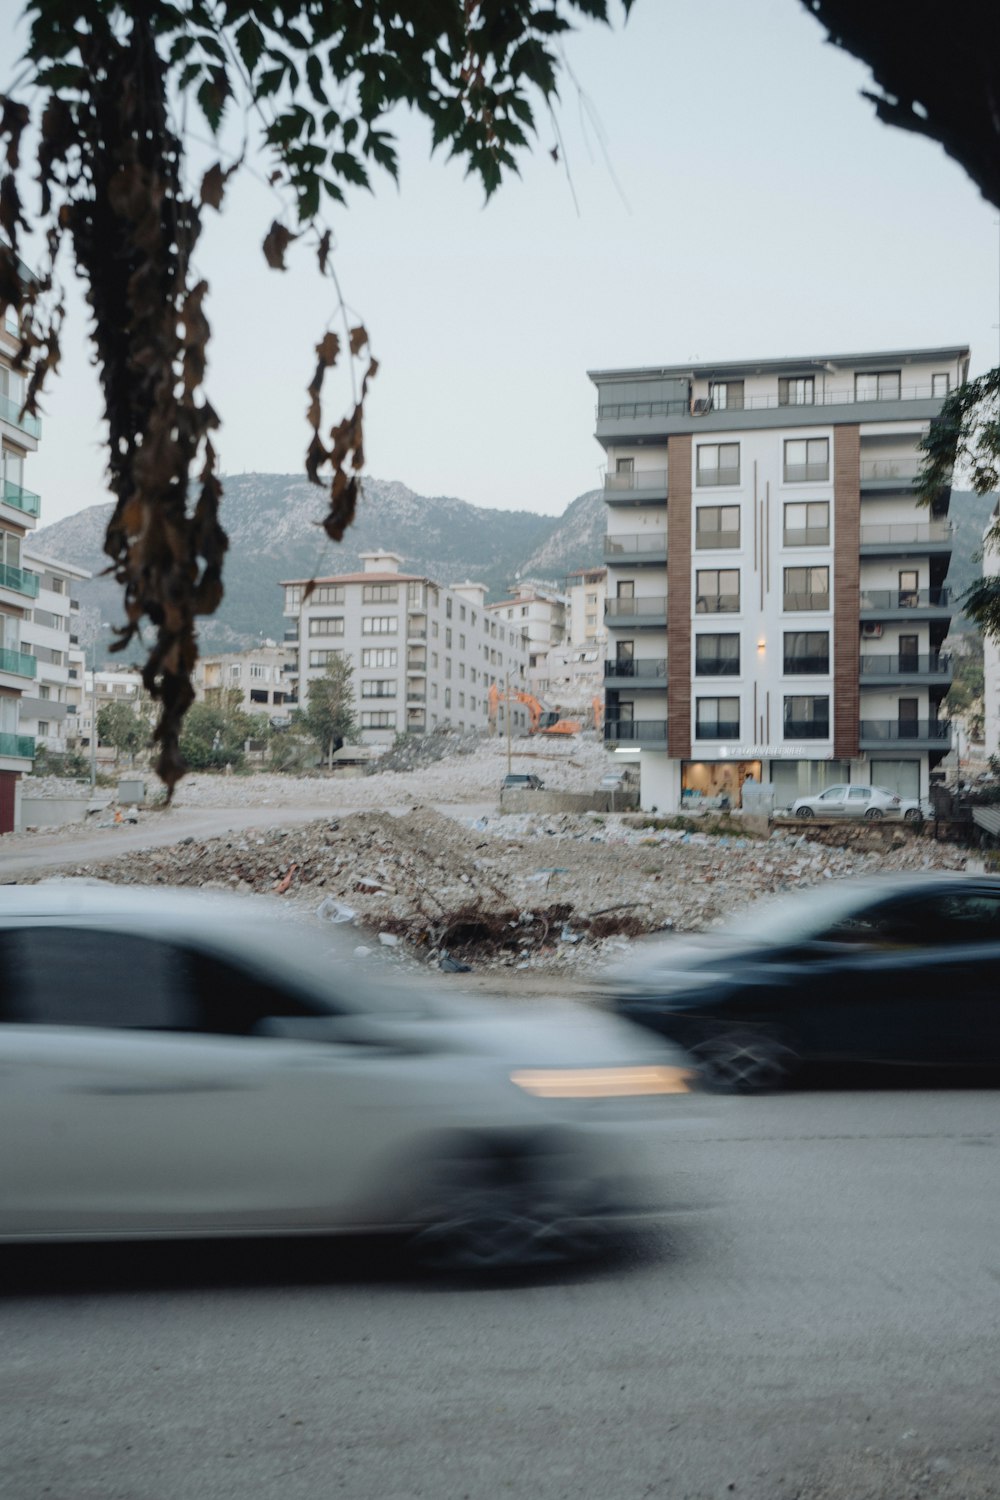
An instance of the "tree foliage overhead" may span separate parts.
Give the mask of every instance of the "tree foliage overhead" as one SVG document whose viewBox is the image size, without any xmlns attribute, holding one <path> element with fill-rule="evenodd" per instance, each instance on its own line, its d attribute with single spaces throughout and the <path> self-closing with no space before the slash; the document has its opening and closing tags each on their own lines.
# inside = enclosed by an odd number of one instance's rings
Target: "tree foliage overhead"
<svg viewBox="0 0 1000 1500">
<path fill-rule="evenodd" d="M 186 182 L 183 132 L 174 119 L 176 102 L 190 96 L 214 134 L 229 110 L 258 120 L 273 161 L 271 182 L 291 194 L 290 223 L 275 218 L 262 241 L 267 264 L 281 270 L 294 240 L 311 243 L 321 274 L 331 274 L 332 233 L 320 217 L 322 203 L 343 206 L 349 187 L 369 187 L 373 164 L 396 176 L 397 158 L 387 119 L 398 105 L 417 111 L 430 122 L 433 144 L 462 159 L 490 196 L 530 140 L 538 101 L 549 104 L 556 92 L 558 39 L 580 16 L 607 21 L 606 0 L 144 0 L 30 0 L 29 80 L 34 104 L 0 96 L 0 143 L 8 168 L 0 183 L 0 310 L 16 308 L 22 332 L 15 367 L 29 372 L 24 411 L 36 415 L 45 379 L 58 368 L 65 303 L 56 270 L 66 241 L 93 314 L 90 335 L 105 402 L 109 486 L 117 503 L 104 541 L 112 572 L 123 590 L 125 618 L 117 648 L 125 648 L 147 620 L 156 632 L 143 671 L 145 687 L 160 704 L 157 770 L 171 791 L 184 769 L 179 730 L 192 700 L 196 618 L 214 612 L 221 599 L 226 538 L 219 519 L 220 488 L 212 436 L 221 421 L 203 389 L 209 333 L 205 307 L 208 286 L 191 268 L 204 208 L 221 209 L 227 183 L 245 159 L 212 165 L 196 188 Z M 324 376 L 342 355 L 342 339 L 327 328 L 318 340 L 308 392 L 306 474 L 330 488 L 325 530 L 338 541 L 353 519 L 364 458 L 364 401 L 376 367 L 363 326 L 344 330 L 356 395 L 353 411 L 325 429 L 320 401 Z M 28 275 L 19 255 L 22 235 L 31 230 L 45 240 L 43 263 Z M 27 207 L 22 181 L 32 166 L 40 195 L 38 208 Z M 21 160 L 25 139 L 36 141 L 33 164 Z"/>
</svg>

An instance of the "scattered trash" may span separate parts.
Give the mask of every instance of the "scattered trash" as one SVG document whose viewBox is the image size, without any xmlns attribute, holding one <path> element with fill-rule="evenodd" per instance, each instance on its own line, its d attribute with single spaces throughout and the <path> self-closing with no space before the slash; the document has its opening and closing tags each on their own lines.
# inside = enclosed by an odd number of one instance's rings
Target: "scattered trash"
<svg viewBox="0 0 1000 1500">
<path fill-rule="evenodd" d="M 289 868 L 286 874 L 278 883 L 274 888 L 275 894 L 283 894 L 288 890 L 291 885 L 296 872 L 298 868 L 297 864 L 292 863 Z"/>
<path fill-rule="evenodd" d="M 353 951 L 353 956 L 356 958 L 364 958 L 370 956 L 372 949 L 365 945 L 357 945 Z"/>
<path fill-rule="evenodd" d="M 316 912 L 316 916 L 335 923 L 349 923 L 356 919 L 357 913 L 352 907 L 328 895 L 319 905 Z"/>
<path fill-rule="evenodd" d="M 399 938 L 394 934 L 383 931 L 378 934 L 379 943 L 383 946 L 393 948 L 399 945 Z"/>
<path fill-rule="evenodd" d="M 456 973 L 462 973 L 471 972 L 472 965 L 456 960 L 448 952 L 443 952 L 440 957 L 438 965 L 439 969 L 445 972 Z"/>
</svg>

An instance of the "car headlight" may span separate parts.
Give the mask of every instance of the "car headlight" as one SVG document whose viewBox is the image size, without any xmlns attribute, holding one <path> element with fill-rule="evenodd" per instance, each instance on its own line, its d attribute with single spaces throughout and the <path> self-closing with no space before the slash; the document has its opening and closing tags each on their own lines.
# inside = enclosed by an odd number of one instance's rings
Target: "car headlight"
<svg viewBox="0 0 1000 1500">
<path fill-rule="evenodd" d="M 696 1075 L 691 1069 L 673 1066 L 637 1066 L 627 1067 L 572 1069 L 523 1069 L 511 1073 L 510 1078 L 514 1084 L 534 1096 L 546 1098 L 615 1098 L 684 1093 L 691 1092 Z"/>
</svg>

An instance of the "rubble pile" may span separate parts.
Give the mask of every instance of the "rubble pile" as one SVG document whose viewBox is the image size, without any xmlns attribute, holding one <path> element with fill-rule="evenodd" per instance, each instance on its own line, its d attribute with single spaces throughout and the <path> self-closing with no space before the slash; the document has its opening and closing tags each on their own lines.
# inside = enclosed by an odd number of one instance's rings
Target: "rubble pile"
<svg viewBox="0 0 1000 1500">
<path fill-rule="evenodd" d="M 618 815 L 523 814 L 458 821 L 419 805 L 404 813 L 364 812 L 289 828 L 261 828 L 203 841 L 190 838 L 178 845 L 67 868 L 63 873 L 133 884 L 162 884 L 276 894 L 286 901 L 305 904 L 322 919 L 366 930 L 366 940 L 379 939 L 439 966 L 583 967 L 597 963 L 636 936 L 662 930 L 695 931 L 730 916 L 761 896 L 847 876 L 889 870 L 965 867 L 966 851 L 918 836 L 878 850 L 827 847 L 786 832 L 761 840 L 669 828 L 652 829 Z"/>
<path fill-rule="evenodd" d="M 367 775 L 379 775 L 387 772 L 400 773 L 421 769 L 453 756 L 473 754 L 485 745 L 485 738 L 481 731 L 450 731 L 442 727 L 429 734 L 401 737 L 396 744 L 367 768 Z"/>
</svg>

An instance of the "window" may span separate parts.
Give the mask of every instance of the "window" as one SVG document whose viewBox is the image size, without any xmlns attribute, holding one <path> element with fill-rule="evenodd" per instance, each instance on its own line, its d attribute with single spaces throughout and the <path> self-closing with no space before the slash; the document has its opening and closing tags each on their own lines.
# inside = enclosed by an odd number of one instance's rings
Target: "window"
<svg viewBox="0 0 1000 1500">
<path fill-rule="evenodd" d="M 932 375 L 932 395 L 935 397 L 944 397 L 948 395 L 950 390 L 950 377 L 948 373 L 936 373 Z"/>
<path fill-rule="evenodd" d="M 362 710 L 361 717 L 361 729 L 394 729 L 396 725 L 396 715 L 395 711 L 379 710 Z"/>
<path fill-rule="evenodd" d="M 919 603 L 919 574 L 917 570 L 900 570 L 898 574 L 899 585 L 898 592 L 898 607 L 917 607 Z"/>
<path fill-rule="evenodd" d="M 420 582 L 409 582 L 407 585 L 407 601 L 408 607 L 415 609 L 421 609 L 425 608 L 424 585 Z"/>
<path fill-rule="evenodd" d="M 311 617 L 308 623 L 308 633 L 310 637 L 333 636 L 342 636 L 344 632 L 344 617 Z"/>
<path fill-rule="evenodd" d="M 695 639 L 696 659 L 695 671 L 697 676 L 738 675 L 740 670 L 740 638 L 737 633 L 730 634 L 698 634 Z"/>
<path fill-rule="evenodd" d="M 266 689 L 250 689 L 250 702 L 267 704 L 268 700 L 268 694 Z"/>
<path fill-rule="evenodd" d="M 738 442 L 725 444 L 700 444 L 697 448 L 697 485 L 704 486 L 738 485 L 740 481 L 740 450 Z"/>
<path fill-rule="evenodd" d="M 696 513 L 696 545 L 698 549 L 738 548 L 740 544 L 740 507 L 735 505 L 725 506 L 698 506 Z"/>
<path fill-rule="evenodd" d="M 467 619 L 467 610 L 465 604 L 460 604 L 459 609 L 459 618 L 462 623 Z"/>
<path fill-rule="evenodd" d="M 790 696 L 784 698 L 784 738 L 788 740 L 811 739 L 828 739 L 830 731 L 829 720 L 829 697 Z"/>
<path fill-rule="evenodd" d="M 829 632 L 785 632 L 784 637 L 784 659 L 783 670 L 786 675 L 826 674 L 830 671 L 829 648 Z"/>
<path fill-rule="evenodd" d="M 829 514 L 831 505 L 826 501 L 792 502 L 784 505 L 784 524 L 783 539 L 785 547 L 806 546 L 827 546 L 830 540 Z"/>
<path fill-rule="evenodd" d="M 193 999 L 186 998 L 184 987 L 175 983 L 178 953 L 165 943 L 124 933 L 46 926 L 42 931 L 23 930 L 3 934 L 5 966 L 10 982 L 6 989 L 4 1019 L 9 1022 L 59 1026 L 154 1030 L 190 1030 L 196 1021 Z"/>
<path fill-rule="evenodd" d="M 49 573 L 43 575 L 43 586 L 51 592 L 62 595 L 66 593 L 66 589 L 64 580 Z"/>
<path fill-rule="evenodd" d="M 318 584 L 309 597 L 308 603 L 318 605 L 341 604 L 345 602 L 345 589 L 343 585 Z"/>
<path fill-rule="evenodd" d="M 266 670 L 260 663 L 251 663 L 249 666 L 249 674 L 252 679 L 266 679 Z"/>
<path fill-rule="evenodd" d="M 444 692 L 444 705 L 446 709 L 451 707 L 451 688 L 446 688 Z"/>
<path fill-rule="evenodd" d="M 615 472 L 618 474 L 630 474 L 634 473 L 634 457 L 618 457 L 616 460 L 616 467 Z"/>
<path fill-rule="evenodd" d="M 398 630 L 398 616 L 370 616 L 362 618 L 362 635 L 381 634 L 396 634 Z"/>
<path fill-rule="evenodd" d="M 241 676 L 241 666 L 238 664 L 232 664 L 230 667 L 230 678 L 233 680 L 239 680 Z"/>
<path fill-rule="evenodd" d="M 325 668 L 332 661 L 343 656 L 343 651 L 338 649 L 331 649 L 327 650 L 311 650 L 308 654 L 308 667 L 313 668 Z"/>
<path fill-rule="evenodd" d="M 855 401 L 899 400 L 901 392 L 901 372 L 897 370 L 855 374 Z"/>
<path fill-rule="evenodd" d="M 68 629 L 68 619 L 43 609 L 35 608 L 32 613 L 32 618 L 34 622 L 45 627 L 62 631 Z"/>
<path fill-rule="evenodd" d="M 44 684 L 39 686 L 38 691 L 39 698 L 44 701 L 50 701 L 51 691 L 49 686 Z"/>
<path fill-rule="evenodd" d="M 460 633 L 459 636 L 459 649 L 463 651 L 466 649 L 466 638 L 464 634 Z"/>
<path fill-rule="evenodd" d="M 779 378 L 778 387 L 778 406 L 813 405 L 815 400 L 814 377 L 795 377 Z"/>
<path fill-rule="evenodd" d="M 445 643 L 446 649 L 451 649 L 452 645 L 452 631 L 450 628 L 446 628 L 445 633 Z"/>
<path fill-rule="evenodd" d="M 795 483 L 825 481 L 829 480 L 829 440 L 824 438 L 786 440 L 784 444 L 784 483 Z"/>
<path fill-rule="evenodd" d="M 783 607 L 786 611 L 825 610 L 830 609 L 829 588 L 829 566 L 791 567 L 784 569 Z"/>
<path fill-rule="evenodd" d="M 395 668 L 397 664 L 397 648 L 367 648 L 362 650 L 361 657 L 361 664 L 363 668 Z"/>
<path fill-rule="evenodd" d="M 735 697 L 714 698 L 698 698 L 696 704 L 696 739 L 714 739 L 739 737 L 739 699 Z"/>
<path fill-rule="evenodd" d="M 453 602 L 450 597 L 445 600 L 445 608 L 446 618 L 451 619 L 453 614 Z"/>
<path fill-rule="evenodd" d="M 709 383 L 709 397 L 714 410 L 741 410 L 744 406 L 744 380 L 732 380 L 730 381 Z"/>
<path fill-rule="evenodd" d="M 390 584 L 369 584 L 362 587 L 362 603 L 398 603 L 398 586 Z"/>
<path fill-rule="evenodd" d="M 302 598 L 302 590 L 301 586 L 285 586 L 285 596 L 284 613 L 290 617 L 298 613 L 301 606 Z"/>
<path fill-rule="evenodd" d="M 397 686 L 395 679 L 366 679 L 361 682 L 361 698 L 388 698 L 396 696 Z"/>
<path fill-rule="evenodd" d="M 737 612 L 740 607 L 740 575 L 738 569 L 711 569 L 696 571 L 696 613 Z"/>
<path fill-rule="evenodd" d="M 50 726 L 48 721 L 38 720 L 38 734 L 41 736 L 48 736 Z"/>
</svg>

